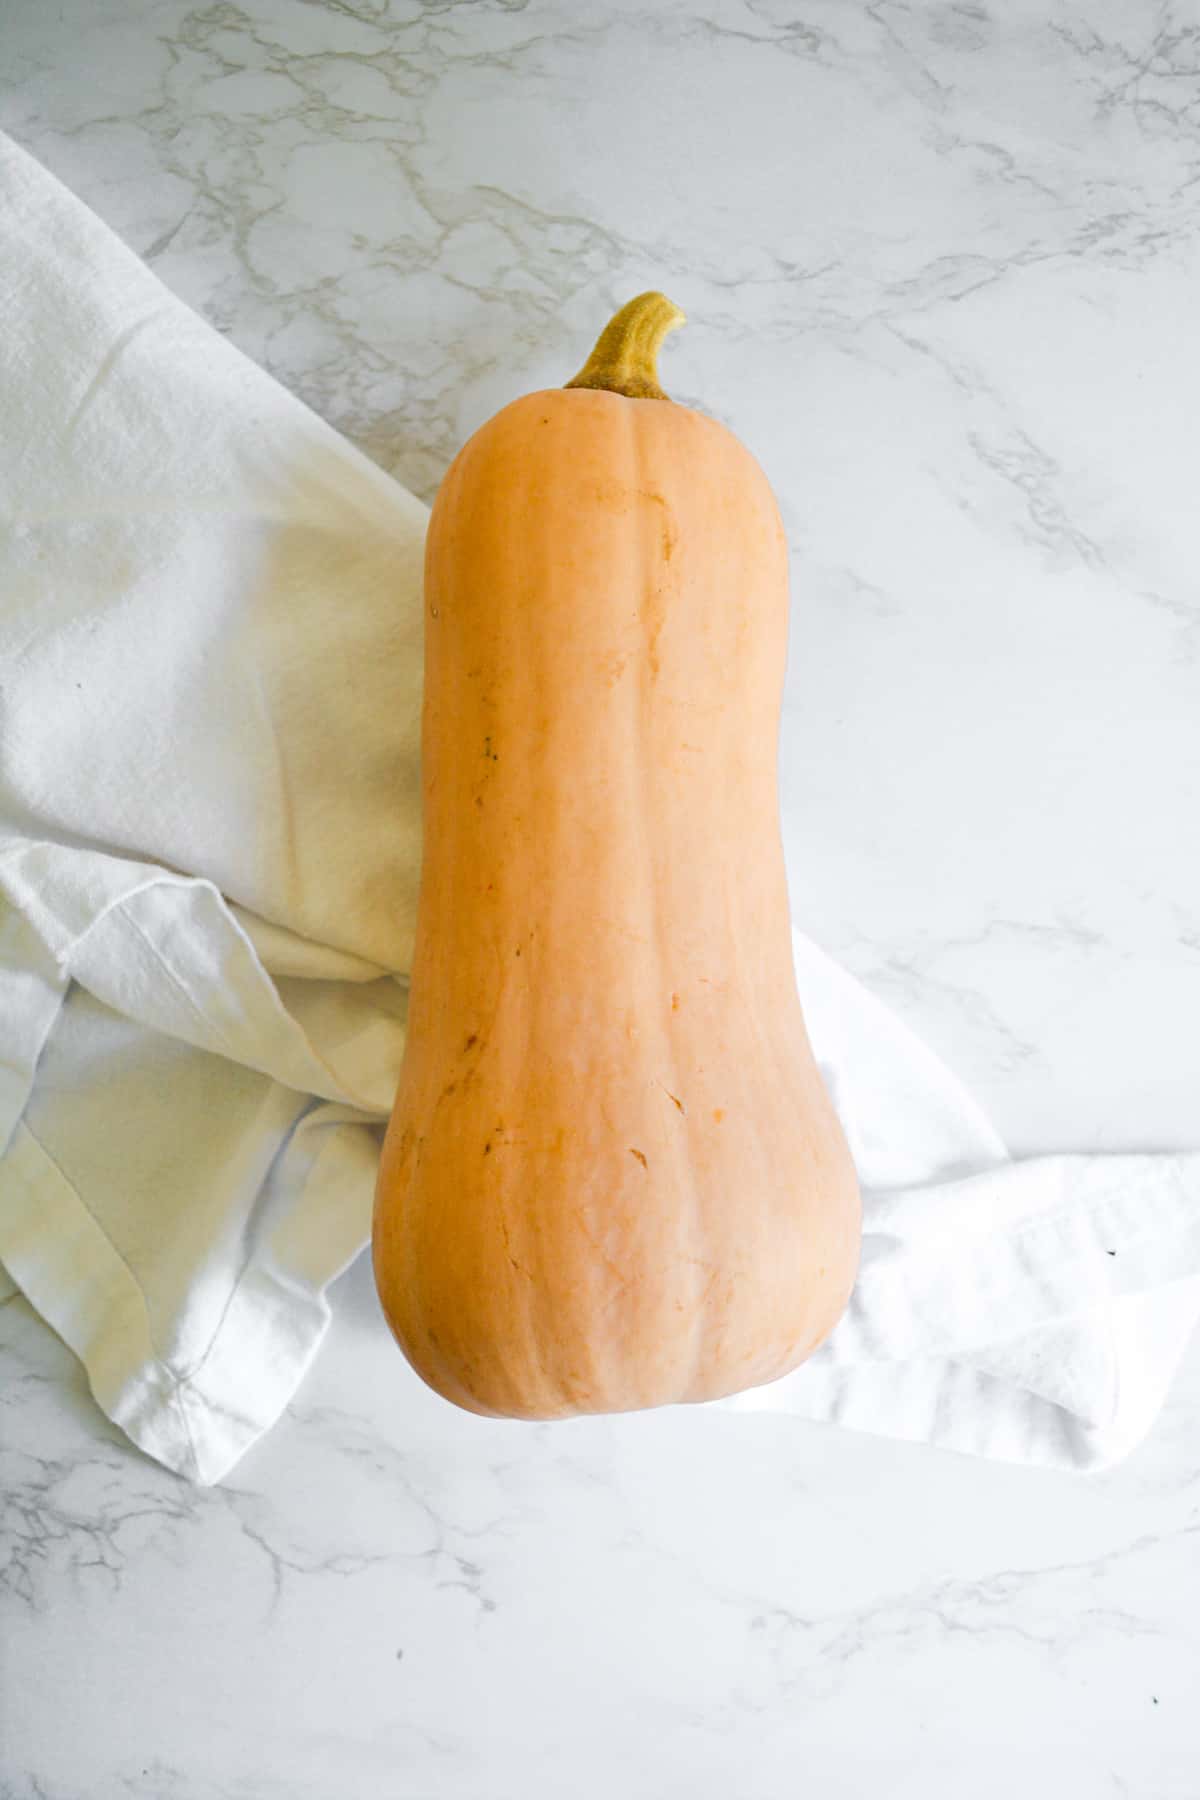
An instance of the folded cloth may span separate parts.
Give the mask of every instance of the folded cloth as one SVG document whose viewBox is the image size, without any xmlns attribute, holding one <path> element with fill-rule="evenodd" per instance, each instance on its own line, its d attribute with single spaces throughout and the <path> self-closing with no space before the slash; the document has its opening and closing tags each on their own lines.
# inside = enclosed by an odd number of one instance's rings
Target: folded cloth
<svg viewBox="0 0 1200 1800">
<path fill-rule="evenodd" d="M 288 1404 L 328 1327 L 327 1285 L 366 1244 L 378 1147 L 402 1056 L 420 841 L 418 753 L 424 507 L 177 301 L 113 234 L 30 157 L 0 137 L 0 354 L 7 429 L 0 450 L 0 689 L 0 1257 L 19 1289 L 83 1360 L 98 1404 L 148 1454 L 199 1483 L 219 1481 Z M 796 1374 L 720 1406 L 781 1411 L 1014 1460 L 1094 1468 L 1123 1454 L 1149 1430 L 1200 1309 L 1200 1156 L 1048 1156 L 1015 1163 L 954 1077 L 871 995 L 797 931 L 797 977 L 815 1048 L 850 1139 L 866 1195 L 864 1267 L 849 1314 L 825 1348 Z"/>
<path fill-rule="evenodd" d="M 949 1070 L 874 997 L 799 933 L 793 932 L 798 984 L 815 1050 L 849 1140 L 864 1191 L 864 1250 L 861 1270 L 847 1315 L 828 1341 L 802 1368 L 778 1381 L 718 1403 L 735 1409 L 779 1411 L 1009 1461 L 1088 1469 L 1116 1462 L 1146 1437 L 1200 1315 L 1200 1153 L 1145 1155 L 1062 1154 L 1012 1161 L 981 1111 Z"/>
</svg>

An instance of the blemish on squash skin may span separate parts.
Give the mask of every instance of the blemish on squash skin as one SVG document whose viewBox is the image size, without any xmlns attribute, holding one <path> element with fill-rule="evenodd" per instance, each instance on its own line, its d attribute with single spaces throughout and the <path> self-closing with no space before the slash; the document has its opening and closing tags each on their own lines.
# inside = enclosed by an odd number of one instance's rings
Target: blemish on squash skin
<svg viewBox="0 0 1200 1800">
<path fill-rule="evenodd" d="M 647 649 L 651 680 L 656 681 L 661 669 L 661 661 L 658 650 L 658 643 L 664 623 L 664 616 L 661 606 L 656 606 L 655 613 L 650 622 L 651 627 Z"/>
<path fill-rule="evenodd" d="M 528 1280 L 534 1280 L 531 1272 L 522 1265 L 512 1252 L 510 1233 L 507 1220 L 501 1212 L 500 1225 L 506 1259 L 514 1270 Z"/>
<path fill-rule="evenodd" d="M 623 673 L 629 661 L 629 653 L 610 650 L 600 661 L 600 668 L 610 687 L 615 685 Z"/>
<path fill-rule="evenodd" d="M 675 547 L 678 535 L 674 525 L 670 509 L 665 496 L 653 490 L 637 490 L 640 496 L 647 499 L 663 508 L 661 548 L 664 561 L 669 561 Z"/>
<path fill-rule="evenodd" d="M 630 1146 L 630 1154 L 636 1158 L 644 1168 L 648 1168 L 648 1163 L 646 1155 L 640 1150 Z"/>
<path fill-rule="evenodd" d="M 659 638 L 665 621 L 666 583 L 652 590 L 648 598 L 646 622 L 648 626 L 647 659 L 651 682 L 655 682 L 662 670 L 658 647 Z M 660 553 L 664 564 L 669 562 L 679 537 L 666 496 L 655 491 L 638 489 L 636 494 L 662 508 L 661 523 Z"/>
<path fill-rule="evenodd" d="M 725 1109 L 717 1107 L 713 1111 L 713 1118 L 715 1122 L 719 1123 L 725 1118 Z"/>
<path fill-rule="evenodd" d="M 676 992 L 672 992 L 671 997 L 671 1007 L 674 1012 L 680 1009 L 680 995 Z"/>
<path fill-rule="evenodd" d="M 473 1032 L 466 1036 L 463 1048 L 468 1050 L 474 1046 L 478 1040 L 478 1034 Z"/>
<path fill-rule="evenodd" d="M 403 1167 L 406 1159 L 414 1149 L 414 1134 L 411 1127 L 405 1127 L 401 1137 L 399 1148 L 397 1154 L 397 1167 Z"/>
</svg>

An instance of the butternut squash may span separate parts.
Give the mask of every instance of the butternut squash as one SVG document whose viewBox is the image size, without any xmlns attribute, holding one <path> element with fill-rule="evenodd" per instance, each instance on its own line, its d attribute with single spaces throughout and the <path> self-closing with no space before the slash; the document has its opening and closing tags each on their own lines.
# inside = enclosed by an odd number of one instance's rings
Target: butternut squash
<svg viewBox="0 0 1200 1800">
<path fill-rule="evenodd" d="M 655 369 L 660 340 L 683 316 L 662 294 L 643 294 L 618 313 L 572 384 L 518 398 L 479 428 L 452 461 L 433 506 L 426 556 L 423 734 L 424 851 L 405 1060 L 379 1172 L 373 1234 L 375 1279 L 389 1326 L 414 1369 L 443 1397 L 477 1414 L 542 1419 L 712 1399 L 783 1376 L 819 1345 L 844 1310 L 856 1272 L 861 1218 L 854 1168 L 808 1044 L 795 982 L 777 796 L 777 746 L 788 620 L 787 545 L 773 494 L 756 460 L 722 424 L 663 395 Z"/>
</svg>

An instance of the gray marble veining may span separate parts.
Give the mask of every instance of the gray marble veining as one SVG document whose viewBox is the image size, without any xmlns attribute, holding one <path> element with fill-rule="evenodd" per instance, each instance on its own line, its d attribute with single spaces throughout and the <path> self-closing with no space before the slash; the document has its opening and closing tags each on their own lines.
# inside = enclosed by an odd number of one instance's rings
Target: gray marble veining
<svg viewBox="0 0 1200 1800">
<path fill-rule="evenodd" d="M 96 1427 L 68 1355 L 17 1300 L 5 1308 L 3 1646 L 9 1674 L 4 1729 L 13 1795 L 221 1797 L 559 1794 L 790 1795 L 801 1777 L 823 1793 L 1005 1794 L 1019 1779 L 1030 1792 L 1186 1796 L 1196 1768 L 1193 1693 L 1199 1661 L 1192 1621 L 1200 1480 L 1193 1452 L 1200 1369 L 1192 1365 L 1154 1439 L 1122 1469 L 1084 1483 L 773 1420 L 679 1413 L 549 1427 L 483 1423 L 440 1405 L 386 1351 L 365 1265 L 340 1283 L 335 1332 L 299 1403 L 221 1490 L 191 1490 Z"/>
</svg>

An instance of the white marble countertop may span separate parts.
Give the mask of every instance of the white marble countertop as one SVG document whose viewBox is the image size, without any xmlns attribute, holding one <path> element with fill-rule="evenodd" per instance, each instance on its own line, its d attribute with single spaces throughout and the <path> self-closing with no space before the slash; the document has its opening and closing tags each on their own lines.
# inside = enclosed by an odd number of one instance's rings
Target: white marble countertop
<svg viewBox="0 0 1200 1800">
<path fill-rule="evenodd" d="M 63 0 L 5 9 L 0 122 L 116 228 L 175 291 L 423 497 L 471 428 L 519 391 L 565 380 L 616 303 L 662 286 L 692 320 L 663 353 L 665 385 L 730 423 L 768 469 L 792 539 L 795 606 L 783 755 L 784 829 L 797 917 L 968 1079 L 1015 1151 L 1195 1147 L 1200 1079 L 1200 653 L 1194 439 L 1200 376 L 1200 35 L 1186 6 L 715 0 L 712 5 L 446 0 Z M 362 1262 L 338 1283 L 333 1334 L 290 1414 L 220 1490 L 194 1491 L 133 1452 L 97 1413 L 75 1361 L 19 1299 L 3 1307 L 5 1514 L 0 1723 L 3 1800 L 609 1800 L 783 1800 L 795 1796 L 1194 1800 L 1199 1791 L 1200 1355 L 1196 1346 L 1151 1441 L 1102 1478 L 1034 1473 L 778 1419 L 682 1411 L 533 1428 L 470 1420 L 422 1389 L 390 1346 Z"/>
</svg>

